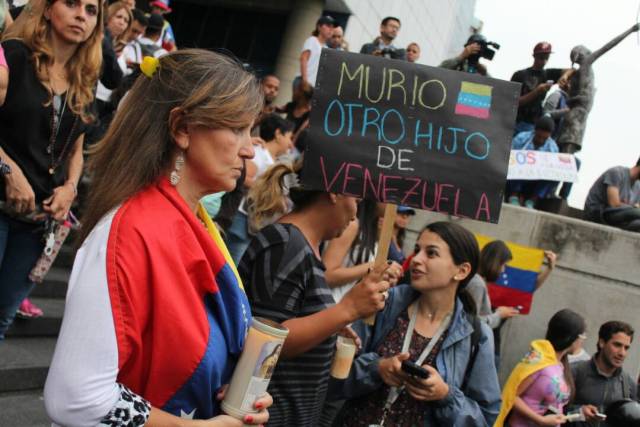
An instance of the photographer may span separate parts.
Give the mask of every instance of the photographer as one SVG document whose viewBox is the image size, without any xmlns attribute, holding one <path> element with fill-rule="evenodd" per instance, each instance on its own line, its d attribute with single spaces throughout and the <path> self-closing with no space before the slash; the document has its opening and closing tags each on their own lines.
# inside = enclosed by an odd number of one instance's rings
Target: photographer
<svg viewBox="0 0 640 427">
<path fill-rule="evenodd" d="M 561 69 L 549 69 L 545 68 L 551 54 L 553 53 L 551 44 L 543 41 L 536 44 L 533 50 L 532 55 L 534 59 L 532 66 L 515 72 L 511 78 L 511 81 L 521 83 L 521 91 L 516 122 L 516 127 L 514 131 L 514 137 L 518 132 L 530 131 L 534 129 L 534 125 L 537 119 L 543 115 L 543 102 L 547 93 L 554 83 L 560 80 L 565 70 Z"/>
<path fill-rule="evenodd" d="M 477 73 L 484 76 L 489 76 L 486 66 L 478 62 L 481 57 L 492 61 L 495 52 L 489 45 L 499 50 L 499 44 L 492 42 L 488 42 L 485 36 L 478 34 L 473 34 L 467 41 L 462 52 L 456 57 L 443 61 L 439 66 L 443 68 L 471 73 Z"/>
<path fill-rule="evenodd" d="M 386 57 L 387 58 L 405 60 L 406 58 L 406 54 L 405 49 L 398 48 L 392 44 L 397 35 L 401 27 L 400 19 L 393 17 L 387 17 L 382 20 L 380 28 L 380 36 L 371 43 L 364 44 L 361 49 L 360 53 Z"/>
</svg>

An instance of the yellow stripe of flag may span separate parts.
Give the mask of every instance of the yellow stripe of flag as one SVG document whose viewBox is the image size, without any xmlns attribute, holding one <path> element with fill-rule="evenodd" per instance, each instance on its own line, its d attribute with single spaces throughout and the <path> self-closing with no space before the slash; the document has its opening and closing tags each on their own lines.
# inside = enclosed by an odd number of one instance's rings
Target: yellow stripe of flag
<svg viewBox="0 0 640 427">
<path fill-rule="evenodd" d="M 215 224 L 207 212 L 202 203 L 198 203 L 198 217 L 204 222 L 208 232 L 222 253 L 227 263 L 228 263 L 237 279 L 240 288 L 244 290 L 243 284 L 234 262 Z"/>
<path fill-rule="evenodd" d="M 484 96 L 491 96 L 492 92 L 492 87 L 487 85 L 480 84 L 463 81 L 461 87 L 461 91 L 467 93 Z"/>
<path fill-rule="evenodd" d="M 505 241 L 506 244 L 511 251 L 514 258 L 507 264 L 511 267 L 534 272 L 540 272 L 544 258 L 544 254 L 543 250 L 516 244 L 511 242 Z M 475 234 L 476 238 L 481 249 L 488 243 L 496 239 L 494 239 L 480 234 Z"/>
</svg>

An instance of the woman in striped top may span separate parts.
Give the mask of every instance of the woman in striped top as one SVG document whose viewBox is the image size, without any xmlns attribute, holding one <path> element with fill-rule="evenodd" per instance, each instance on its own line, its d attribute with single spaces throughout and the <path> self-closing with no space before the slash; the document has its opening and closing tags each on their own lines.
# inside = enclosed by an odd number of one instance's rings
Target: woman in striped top
<svg viewBox="0 0 640 427">
<path fill-rule="evenodd" d="M 255 316 L 261 316 L 280 322 L 290 330 L 268 390 L 275 400 L 270 410 L 269 426 L 313 426 L 318 421 L 326 395 L 331 362 L 335 349 L 335 335 L 357 319 L 366 317 L 384 308 L 384 293 L 390 284 L 382 278 L 384 271 L 371 272 L 348 292 L 339 303 L 335 304 L 325 278 L 325 269 L 320 257 L 320 243 L 339 236 L 355 217 L 357 200 L 351 197 L 303 189 L 298 185 L 295 173 L 300 169 L 287 164 L 277 164 L 267 171 L 254 186 L 252 190 L 263 194 L 272 193 L 274 199 L 284 200 L 287 192 L 294 205 L 293 211 L 282 217 L 279 222 L 265 227 L 253 238 L 240 264 L 240 273 Z M 270 203 L 275 215 L 286 203 Z M 263 207 L 253 207 L 259 211 Z"/>
</svg>

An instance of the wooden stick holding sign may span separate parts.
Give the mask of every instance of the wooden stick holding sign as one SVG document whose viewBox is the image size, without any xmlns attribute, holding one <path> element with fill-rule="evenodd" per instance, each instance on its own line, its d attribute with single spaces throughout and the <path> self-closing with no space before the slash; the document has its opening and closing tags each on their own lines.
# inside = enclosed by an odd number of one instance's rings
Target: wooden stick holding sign
<svg viewBox="0 0 640 427">
<path fill-rule="evenodd" d="M 381 231 L 380 232 L 376 257 L 374 263 L 374 269 L 378 269 L 387 264 L 388 254 L 393 233 L 395 221 L 397 213 L 397 206 L 393 204 L 385 204 L 384 218 Z M 375 315 L 373 315 L 364 320 L 369 325 L 373 325 L 375 321 Z"/>
</svg>

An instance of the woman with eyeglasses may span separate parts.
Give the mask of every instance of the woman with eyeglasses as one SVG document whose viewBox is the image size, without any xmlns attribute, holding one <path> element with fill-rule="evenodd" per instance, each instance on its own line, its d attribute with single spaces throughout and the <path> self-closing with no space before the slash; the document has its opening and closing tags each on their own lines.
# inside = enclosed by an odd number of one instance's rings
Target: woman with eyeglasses
<svg viewBox="0 0 640 427">
<path fill-rule="evenodd" d="M 514 369 L 503 389 L 501 410 L 494 427 L 557 426 L 566 423 L 566 418 L 563 414 L 563 409 L 575 394 L 575 387 L 567 356 L 581 346 L 585 338 L 586 322 L 582 316 L 569 309 L 563 309 L 554 314 L 549 321 L 545 339 L 532 341 L 530 351 Z"/>
<path fill-rule="evenodd" d="M 95 0 L 32 0 L 4 36 L 2 44 L 10 73 L 6 99 L 0 110 L 0 156 L 3 184 L 0 189 L 0 340 L 10 326 L 21 302 L 31 291 L 33 284 L 27 277 L 44 249 L 42 224 L 29 216 L 40 211 L 59 222 L 65 219 L 76 196 L 83 165 L 82 148 L 86 127 L 92 120 L 89 108 L 94 98 L 94 90 L 101 66 L 102 14 L 102 2 Z"/>
</svg>

